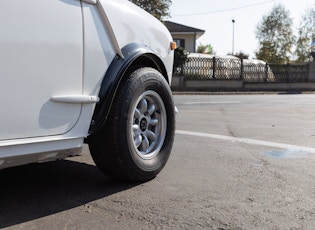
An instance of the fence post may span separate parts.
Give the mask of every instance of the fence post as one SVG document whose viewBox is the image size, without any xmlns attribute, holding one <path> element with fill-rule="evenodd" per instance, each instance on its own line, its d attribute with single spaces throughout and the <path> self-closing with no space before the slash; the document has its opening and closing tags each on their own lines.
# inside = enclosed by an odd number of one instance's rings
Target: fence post
<svg viewBox="0 0 315 230">
<path fill-rule="evenodd" d="M 215 77 L 216 67 L 216 59 L 214 55 L 213 58 L 213 79 L 217 78 Z"/>
<path fill-rule="evenodd" d="M 309 62 L 308 78 L 308 81 L 311 82 L 315 82 L 315 61 L 313 62 Z"/>
<path fill-rule="evenodd" d="M 268 76 L 268 69 L 269 65 L 268 62 L 266 62 L 265 67 L 265 77 L 264 82 L 267 82 Z"/>
<path fill-rule="evenodd" d="M 290 69 L 290 65 L 291 64 L 287 63 L 286 68 L 286 81 L 289 82 L 290 82 L 290 74 L 291 76 L 290 71 L 291 73 Z"/>
<path fill-rule="evenodd" d="M 241 70 L 240 68 L 241 71 L 240 76 L 240 80 L 243 80 L 244 64 L 243 66 L 243 58 L 241 58 Z"/>
</svg>

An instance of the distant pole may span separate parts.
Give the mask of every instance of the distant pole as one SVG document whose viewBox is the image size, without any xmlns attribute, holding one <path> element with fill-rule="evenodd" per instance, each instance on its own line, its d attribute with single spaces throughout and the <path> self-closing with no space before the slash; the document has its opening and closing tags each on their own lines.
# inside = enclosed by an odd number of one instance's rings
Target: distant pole
<svg viewBox="0 0 315 230">
<path fill-rule="evenodd" d="M 232 55 L 234 55 L 234 38 L 235 32 L 234 27 L 235 21 L 236 20 L 232 19 L 233 28 L 232 41 Z"/>
</svg>

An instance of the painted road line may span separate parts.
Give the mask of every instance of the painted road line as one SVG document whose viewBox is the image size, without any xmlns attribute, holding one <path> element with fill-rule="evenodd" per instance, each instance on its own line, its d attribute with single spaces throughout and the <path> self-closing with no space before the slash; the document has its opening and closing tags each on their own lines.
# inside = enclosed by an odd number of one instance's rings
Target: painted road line
<svg viewBox="0 0 315 230">
<path fill-rule="evenodd" d="M 291 149 L 295 150 L 304 151 L 311 153 L 315 153 L 315 148 L 301 146 L 288 144 L 280 143 L 251 139 L 243 138 L 239 138 L 228 136 L 213 134 L 203 133 L 199 132 L 195 132 L 180 130 L 176 130 L 176 134 L 193 136 L 198 137 L 202 137 L 216 139 L 234 142 L 247 144 L 264 146 L 280 148 L 285 149 Z"/>
<path fill-rule="evenodd" d="M 185 102 L 184 104 L 188 105 L 201 104 L 233 104 L 240 103 L 240 101 L 215 101 L 211 102 Z"/>
</svg>

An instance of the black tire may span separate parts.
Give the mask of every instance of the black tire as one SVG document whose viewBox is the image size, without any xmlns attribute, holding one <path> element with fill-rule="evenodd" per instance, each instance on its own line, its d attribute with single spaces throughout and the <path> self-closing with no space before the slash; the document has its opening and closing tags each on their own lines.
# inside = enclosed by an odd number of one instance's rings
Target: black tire
<svg viewBox="0 0 315 230">
<path fill-rule="evenodd" d="M 175 110 L 171 91 L 169 85 L 161 74 L 156 70 L 152 68 L 140 68 L 131 73 L 120 85 L 115 98 L 109 115 L 104 126 L 100 131 L 89 137 L 88 141 L 91 154 L 97 166 L 102 172 L 111 177 L 121 180 L 133 182 L 137 182 L 149 180 L 155 177 L 164 167 L 170 155 L 173 143 L 175 130 Z"/>
</svg>

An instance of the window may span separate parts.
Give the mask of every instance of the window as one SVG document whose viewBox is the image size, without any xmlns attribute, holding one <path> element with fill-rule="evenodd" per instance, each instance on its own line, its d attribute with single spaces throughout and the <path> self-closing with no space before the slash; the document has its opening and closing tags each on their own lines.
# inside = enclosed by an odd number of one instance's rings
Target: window
<svg viewBox="0 0 315 230">
<path fill-rule="evenodd" d="M 176 41 L 177 47 L 181 47 L 185 48 L 185 39 L 176 39 L 175 37 L 174 41 L 175 43 Z"/>
</svg>

